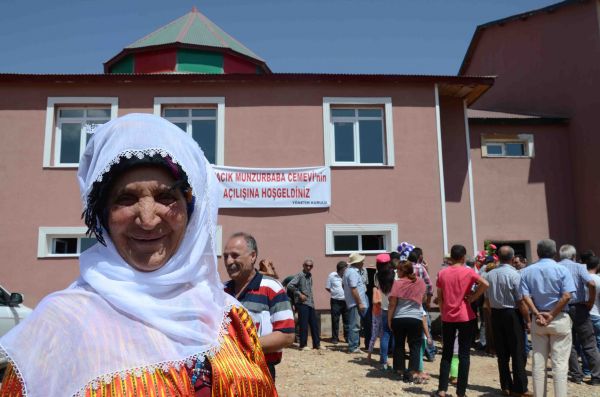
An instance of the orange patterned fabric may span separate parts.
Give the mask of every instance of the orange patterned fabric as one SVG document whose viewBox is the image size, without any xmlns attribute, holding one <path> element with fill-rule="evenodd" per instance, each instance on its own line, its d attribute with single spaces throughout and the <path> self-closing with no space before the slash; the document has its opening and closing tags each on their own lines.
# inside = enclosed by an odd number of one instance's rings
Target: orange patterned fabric
<svg viewBox="0 0 600 397">
<path fill-rule="evenodd" d="M 22 391 L 21 384 L 11 364 L 9 364 L 6 369 L 0 391 L 0 397 L 22 397 Z"/>
<path fill-rule="evenodd" d="M 212 370 L 212 397 L 221 397 L 245 396 L 250 397 L 267 397 L 278 396 L 275 387 L 268 370 L 255 328 L 246 309 L 235 307 L 229 313 L 230 323 L 219 352 L 213 357 L 209 359 Z M 145 371 L 138 377 L 131 375 L 121 378 L 117 376 L 109 383 L 101 383 L 97 389 L 88 388 L 85 392 L 85 397 L 193 397 L 195 392 L 187 368 L 178 369 L 172 368 L 165 372 L 161 370 Z M 20 380 L 10 364 L 6 371 L 0 390 L 0 397 L 23 397 Z"/>
</svg>

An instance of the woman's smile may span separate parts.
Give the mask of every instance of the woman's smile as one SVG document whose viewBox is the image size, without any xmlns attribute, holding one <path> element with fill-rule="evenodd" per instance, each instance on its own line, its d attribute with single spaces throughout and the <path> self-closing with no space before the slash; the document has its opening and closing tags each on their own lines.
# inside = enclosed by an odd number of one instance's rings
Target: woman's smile
<svg viewBox="0 0 600 397">
<path fill-rule="evenodd" d="M 180 190 L 171 188 L 175 180 L 166 170 L 155 166 L 142 166 L 127 171 L 117 179 L 111 191 L 109 202 L 109 216 L 108 221 L 109 233 L 119 253 L 128 264 L 138 270 L 147 272 L 159 269 L 173 256 L 184 237 L 187 224 L 187 213 L 185 200 Z"/>
</svg>

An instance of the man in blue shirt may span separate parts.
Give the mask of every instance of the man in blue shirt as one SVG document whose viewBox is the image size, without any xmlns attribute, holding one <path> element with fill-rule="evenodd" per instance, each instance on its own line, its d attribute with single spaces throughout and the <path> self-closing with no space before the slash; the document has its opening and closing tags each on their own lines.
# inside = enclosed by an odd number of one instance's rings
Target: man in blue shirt
<svg viewBox="0 0 600 397">
<path fill-rule="evenodd" d="M 360 343 L 360 318 L 364 316 L 368 309 L 368 301 L 366 295 L 366 286 L 359 272 L 363 267 L 365 256 L 355 252 L 350 255 L 348 259 L 349 268 L 345 271 L 342 282 L 344 290 L 344 294 L 347 307 L 349 320 L 348 339 L 348 353 L 360 353 L 359 345 Z"/>
<path fill-rule="evenodd" d="M 589 312 L 594 305 L 596 293 L 596 288 L 595 284 L 587 270 L 586 266 L 575 262 L 576 254 L 576 250 L 574 246 L 570 245 L 562 245 L 559 251 L 561 260 L 559 264 L 564 266 L 572 275 L 575 285 L 576 291 L 572 294 L 568 310 L 569 315 L 573 323 L 572 328 L 572 335 L 573 341 L 577 341 L 581 346 L 590 366 L 592 377 L 590 383 L 593 385 L 600 385 L 600 354 L 597 349 L 594 331 Z M 580 364 L 575 344 L 573 343 L 569 360 L 569 371 L 572 381 L 579 384 L 582 383 L 583 373 Z M 586 286 L 589 290 L 589 298 L 586 300 Z"/>
<path fill-rule="evenodd" d="M 500 263 L 496 268 L 488 272 L 484 272 L 483 276 L 491 286 L 485 291 L 485 308 L 491 308 L 491 327 L 496 349 L 501 388 L 505 395 L 509 394 L 515 397 L 532 397 L 532 393 L 527 390 L 528 381 L 525 369 L 524 340 L 523 335 L 525 326 L 529 329 L 530 323 L 528 312 L 520 290 L 521 275 L 511 264 L 514 257 L 514 248 L 504 245 L 497 250 Z M 509 364 L 512 359 L 512 377 Z"/>
<path fill-rule="evenodd" d="M 546 239 L 538 242 L 537 249 L 539 261 L 522 270 L 521 275 L 521 292 L 526 303 L 533 316 L 531 330 L 533 349 L 532 366 L 533 396 L 546 396 L 547 360 L 551 352 L 554 391 L 554 397 L 567 397 L 567 382 L 568 362 L 571 350 L 572 338 L 571 330 L 572 322 L 566 311 L 571 296 L 576 290 L 571 274 L 565 267 L 558 264 L 553 260 L 557 252 L 554 240 Z"/>
</svg>

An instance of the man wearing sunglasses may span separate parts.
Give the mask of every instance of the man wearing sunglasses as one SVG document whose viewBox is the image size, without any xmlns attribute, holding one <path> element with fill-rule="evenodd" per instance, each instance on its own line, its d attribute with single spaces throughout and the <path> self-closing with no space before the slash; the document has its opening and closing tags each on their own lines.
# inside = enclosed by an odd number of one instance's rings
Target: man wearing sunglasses
<svg viewBox="0 0 600 397">
<path fill-rule="evenodd" d="M 300 273 L 296 274 L 292 280 L 288 284 L 287 289 L 293 294 L 298 317 L 300 338 L 300 342 L 299 346 L 301 350 L 310 350 L 307 345 L 308 329 L 310 327 L 313 349 L 321 349 L 320 343 L 319 328 L 316 313 L 314 308 L 313 287 L 313 282 L 311 273 L 314 263 L 312 259 L 306 259 L 303 263 L 303 269 Z"/>
</svg>

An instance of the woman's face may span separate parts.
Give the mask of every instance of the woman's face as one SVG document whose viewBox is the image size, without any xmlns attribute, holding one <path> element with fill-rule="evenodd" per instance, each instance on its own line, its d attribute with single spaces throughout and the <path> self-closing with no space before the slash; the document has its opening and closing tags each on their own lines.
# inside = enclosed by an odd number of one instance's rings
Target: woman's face
<svg viewBox="0 0 600 397">
<path fill-rule="evenodd" d="M 187 211 L 185 198 L 179 189 L 172 189 L 175 180 L 167 171 L 160 167 L 152 166 L 142 166 L 126 171 L 118 177 L 113 186 L 109 195 L 108 206 L 108 220 L 109 234 L 122 258 L 131 266 L 140 271 L 149 272 L 159 269 L 174 255 L 184 237 L 187 224 Z"/>
</svg>

